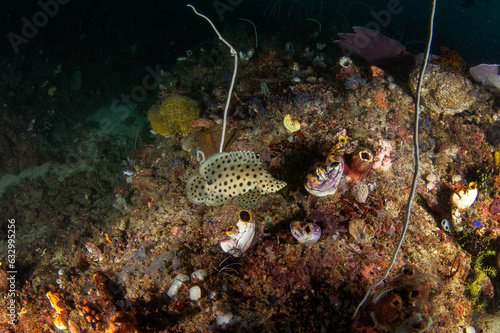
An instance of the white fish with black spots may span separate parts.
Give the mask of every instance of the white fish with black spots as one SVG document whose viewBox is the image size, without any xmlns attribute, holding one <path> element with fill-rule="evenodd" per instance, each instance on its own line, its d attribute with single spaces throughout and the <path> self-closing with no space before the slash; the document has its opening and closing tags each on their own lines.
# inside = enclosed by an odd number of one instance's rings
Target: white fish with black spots
<svg viewBox="0 0 500 333">
<path fill-rule="evenodd" d="M 273 178 L 263 167 L 259 155 L 252 152 L 245 152 L 237 151 L 235 152 L 225 152 L 212 155 L 200 165 L 199 171 L 201 176 L 195 175 L 189 178 L 187 185 L 187 196 L 189 200 L 196 204 L 206 204 L 212 206 L 220 206 L 236 198 L 240 206 L 246 209 L 250 209 L 258 205 L 262 195 L 277 192 L 286 186 L 285 182 Z"/>
</svg>

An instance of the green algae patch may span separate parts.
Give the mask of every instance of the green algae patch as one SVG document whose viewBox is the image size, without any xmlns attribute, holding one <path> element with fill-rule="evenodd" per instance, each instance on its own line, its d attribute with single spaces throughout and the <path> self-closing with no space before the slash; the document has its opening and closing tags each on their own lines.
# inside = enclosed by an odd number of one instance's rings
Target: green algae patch
<svg viewBox="0 0 500 333">
<path fill-rule="evenodd" d="M 184 132 L 188 132 L 192 130 L 191 123 L 200 117 L 200 106 L 198 102 L 185 96 L 177 95 L 172 95 L 167 98 L 159 105 L 153 106 L 148 112 L 147 117 L 154 131 L 163 136 L 169 136 Z"/>
</svg>

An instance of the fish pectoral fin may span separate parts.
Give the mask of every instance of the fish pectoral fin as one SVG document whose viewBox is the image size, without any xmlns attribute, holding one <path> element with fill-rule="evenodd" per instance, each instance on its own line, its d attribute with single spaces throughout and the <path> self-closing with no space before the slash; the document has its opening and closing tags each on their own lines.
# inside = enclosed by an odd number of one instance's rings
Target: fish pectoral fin
<svg viewBox="0 0 500 333">
<path fill-rule="evenodd" d="M 240 206 L 245 209 L 251 209 L 255 207 L 260 203 L 261 199 L 262 196 L 261 191 L 258 187 L 246 193 L 239 196 L 238 197 L 237 201 Z"/>
</svg>

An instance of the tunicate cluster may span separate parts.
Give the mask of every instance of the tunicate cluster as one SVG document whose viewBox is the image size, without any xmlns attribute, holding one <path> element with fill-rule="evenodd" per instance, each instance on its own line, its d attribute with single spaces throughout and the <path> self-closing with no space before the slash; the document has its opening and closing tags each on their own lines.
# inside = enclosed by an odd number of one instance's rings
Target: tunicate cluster
<svg viewBox="0 0 500 333">
<path fill-rule="evenodd" d="M 172 298 L 173 297 L 177 295 L 178 293 L 179 288 L 184 284 L 182 283 L 189 281 L 189 276 L 188 276 L 184 274 L 178 274 L 174 279 L 167 293 L 168 296 Z"/>
<path fill-rule="evenodd" d="M 235 257 L 239 257 L 251 246 L 255 233 L 255 223 L 250 212 L 246 210 L 241 210 L 238 214 L 239 221 L 238 221 L 236 226 L 231 226 L 227 228 L 226 234 L 228 237 L 224 240 L 220 242 L 221 247 L 223 251 L 230 254 Z"/>
<path fill-rule="evenodd" d="M 454 192 L 450 198 L 452 205 L 451 214 L 452 218 L 451 221 L 453 225 L 454 230 L 459 232 L 463 230 L 462 220 L 462 216 L 465 210 L 467 210 L 475 201 L 477 197 L 478 193 L 478 188 L 476 182 L 470 182 L 467 188 L 460 189 Z"/>
<path fill-rule="evenodd" d="M 441 222 L 441 227 L 442 227 L 444 231 L 449 232 L 451 232 L 451 222 L 449 220 L 445 219 L 444 218 Z"/>
<path fill-rule="evenodd" d="M 232 319 L 234 315 L 233 314 L 230 310 L 230 308 L 229 304 L 225 303 L 224 304 L 221 300 L 217 300 L 212 307 L 212 312 L 213 314 L 216 318 L 216 322 L 217 324 L 222 326 L 231 323 Z"/>
<path fill-rule="evenodd" d="M 202 269 L 199 269 L 192 273 L 190 277 L 184 274 L 178 274 L 173 280 L 167 293 L 168 297 L 175 298 L 178 294 L 180 289 L 184 285 L 189 281 L 192 283 L 196 283 L 203 280 L 207 276 L 207 272 Z M 189 297 L 192 301 L 196 301 L 200 299 L 202 294 L 200 286 L 194 285 L 189 289 L 188 294 L 189 292 Z"/>
<path fill-rule="evenodd" d="M 338 142 L 331 150 L 325 162 L 325 167 L 321 166 L 316 168 L 315 172 L 307 175 L 304 186 L 309 193 L 320 197 L 335 194 L 337 190 L 344 173 L 344 168 L 345 162 L 343 156 L 346 148 L 347 138 L 341 135 Z"/>
</svg>

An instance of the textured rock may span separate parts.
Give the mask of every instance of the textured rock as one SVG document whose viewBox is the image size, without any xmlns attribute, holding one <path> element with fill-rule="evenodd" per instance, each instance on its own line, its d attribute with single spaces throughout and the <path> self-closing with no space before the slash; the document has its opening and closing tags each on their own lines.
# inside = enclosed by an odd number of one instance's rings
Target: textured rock
<svg viewBox="0 0 500 333">
<path fill-rule="evenodd" d="M 421 96 L 423 104 L 428 108 L 438 113 L 453 114 L 461 112 L 470 107 L 476 100 L 476 92 L 472 83 L 467 78 L 451 72 L 442 71 L 440 66 L 435 64 L 429 64 L 426 70 L 424 77 Z M 412 94 L 416 96 L 419 75 L 421 70 L 421 65 L 417 65 L 411 74 L 409 78 L 409 84 Z"/>
</svg>

